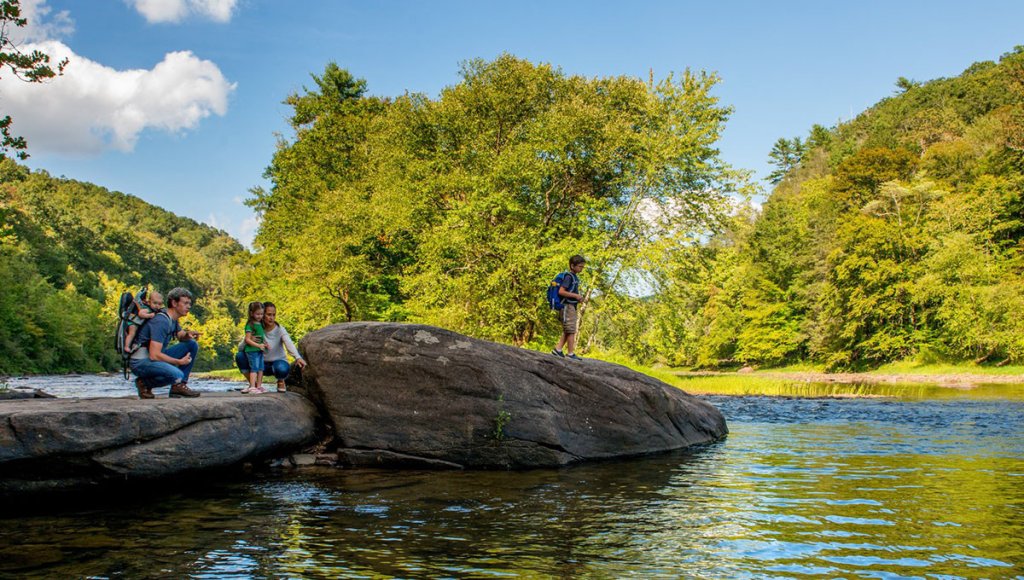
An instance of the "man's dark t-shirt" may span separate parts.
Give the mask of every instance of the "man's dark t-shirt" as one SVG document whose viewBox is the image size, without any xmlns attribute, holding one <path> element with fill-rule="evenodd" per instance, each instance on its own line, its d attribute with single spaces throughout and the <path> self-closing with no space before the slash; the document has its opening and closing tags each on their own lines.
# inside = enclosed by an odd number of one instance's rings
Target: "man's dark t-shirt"
<svg viewBox="0 0 1024 580">
<path fill-rule="evenodd" d="M 149 343 L 154 340 L 163 344 L 161 350 L 166 350 L 169 343 L 181 330 L 181 328 L 177 321 L 172 321 L 165 312 L 159 313 L 142 326 L 137 339 L 139 346 L 133 353 L 131 359 L 149 359 Z"/>
<path fill-rule="evenodd" d="M 561 283 L 561 287 L 572 293 L 579 294 L 579 280 L 577 276 L 571 272 L 567 272 Z M 568 304 L 576 304 L 579 302 L 577 299 L 566 297 L 562 297 L 563 301 Z"/>
</svg>

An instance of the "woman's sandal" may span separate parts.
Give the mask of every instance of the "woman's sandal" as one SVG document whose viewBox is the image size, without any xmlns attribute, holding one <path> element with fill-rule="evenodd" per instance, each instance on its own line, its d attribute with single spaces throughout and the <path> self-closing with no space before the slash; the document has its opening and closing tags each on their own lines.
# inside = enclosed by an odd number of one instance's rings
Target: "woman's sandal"
<svg viewBox="0 0 1024 580">
<path fill-rule="evenodd" d="M 278 382 L 277 385 L 277 392 L 282 393 L 287 391 L 285 384 L 282 382 Z"/>
</svg>

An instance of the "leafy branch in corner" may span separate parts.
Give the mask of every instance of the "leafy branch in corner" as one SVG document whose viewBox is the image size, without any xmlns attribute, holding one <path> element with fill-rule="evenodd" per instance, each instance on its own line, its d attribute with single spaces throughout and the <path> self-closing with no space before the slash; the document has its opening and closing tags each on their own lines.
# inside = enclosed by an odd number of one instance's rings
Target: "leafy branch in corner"
<svg viewBox="0 0 1024 580">
<path fill-rule="evenodd" d="M 17 78 L 25 82 L 40 83 L 62 74 L 69 61 L 67 57 L 56 64 L 56 70 L 50 65 L 51 57 L 39 50 L 23 53 L 10 38 L 11 26 L 21 28 L 27 26 L 27 19 L 21 16 L 20 0 L 5 0 L 0 3 L 0 71 L 6 68 Z M 9 151 L 15 151 L 18 158 L 24 160 L 29 156 L 26 151 L 27 143 L 24 137 L 12 134 L 11 127 L 13 121 L 9 114 L 0 118 L 0 159 L 5 158 Z"/>
</svg>

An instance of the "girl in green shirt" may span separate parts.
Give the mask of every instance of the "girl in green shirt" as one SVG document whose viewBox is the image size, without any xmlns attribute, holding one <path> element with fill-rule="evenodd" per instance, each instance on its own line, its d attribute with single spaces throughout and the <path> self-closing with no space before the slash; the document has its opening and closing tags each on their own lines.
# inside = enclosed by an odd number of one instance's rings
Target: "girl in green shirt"
<svg viewBox="0 0 1024 580">
<path fill-rule="evenodd" d="M 240 391 L 247 394 L 252 393 L 258 394 L 266 392 L 262 386 L 264 363 L 264 354 L 267 348 L 262 322 L 264 314 L 264 308 L 261 302 L 255 301 L 248 304 L 248 319 L 245 326 L 244 351 L 249 364 L 249 371 L 248 375 L 249 387 Z"/>
</svg>

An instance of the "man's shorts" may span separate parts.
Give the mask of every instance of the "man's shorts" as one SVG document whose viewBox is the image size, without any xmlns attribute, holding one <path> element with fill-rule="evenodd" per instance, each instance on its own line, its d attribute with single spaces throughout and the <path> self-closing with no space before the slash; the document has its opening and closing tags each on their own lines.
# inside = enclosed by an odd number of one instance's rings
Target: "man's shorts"
<svg viewBox="0 0 1024 580">
<path fill-rule="evenodd" d="M 573 335 L 577 333 L 578 316 L 577 315 L 577 305 L 575 304 L 566 303 L 561 311 L 561 318 L 563 329 L 563 334 L 568 335 Z"/>
</svg>

